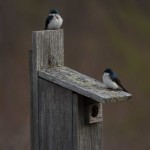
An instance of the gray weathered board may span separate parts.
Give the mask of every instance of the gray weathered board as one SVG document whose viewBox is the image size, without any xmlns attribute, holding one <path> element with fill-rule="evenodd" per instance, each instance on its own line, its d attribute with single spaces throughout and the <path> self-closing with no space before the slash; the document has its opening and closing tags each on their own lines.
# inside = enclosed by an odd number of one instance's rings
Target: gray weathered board
<svg viewBox="0 0 150 150">
<path fill-rule="evenodd" d="M 96 80 L 92 78 L 82 74 L 67 67 L 54 67 L 56 68 L 45 69 L 38 71 L 40 77 L 49 81 L 53 82 L 71 90 L 85 96 L 102 103 L 108 102 L 116 102 L 125 101 L 131 98 L 131 94 L 127 93 L 126 92 L 117 90 L 117 91 L 107 89 L 102 82 Z"/>
<path fill-rule="evenodd" d="M 73 132 L 72 128 L 73 124 L 72 119 L 73 119 L 72 114 L 73 116 L 72 109 L 72 93 L 71 91 L 61 87 L 46 80 L 39 78 L 39 106 L 39 143 L 40 141 L 39 148 L 41 150 L 73 150 L 73 141 L 72 136 Z"/>
<path fill-rule="evenodd" d="M 39 150 L 40 148 L 40 142 L 39 138 L 40 136 L 39 131 L 42 129 L 39 129 L 39 89 L 38 91 L 39 85 L 38 81 L 39 77 L 37 73 L 39 69 L 48 68 L 56 66 L 62 66 L 64 63 L 64 45 L 63 30 L 61 29 L 59 30 L 52 30 L 38 31 L 34 31 L 32 34 L 32 50 L 30 53 L 30 67 L 31 87 L 31 149 L 34 150 Z"/>
<path fill-rule="evenodd" d="M 31 150 L 39 150 L 39 121 L 38 111 L 39 109 L 38 110 L 39 105 L 38 100 L 38 83 L 37 66 L 37 62 L 35 61 L 36 59 L 36 53 L 31 50 L 30 51 L 30 82 L 31 88 L 30 86 L 31 94 L 31 105 L 30 103 L 31 107 L 30 118 L 31 125 L 30 128 L 31 126 L 30 132 L 31 130 Z"/>
<path fill-rule="evenodd" d="M 93 102 L 93 100 L 91 100 L 86 97 L 74 93 L 70 90 L 46 80 L 39 78 L 39 114 L 39 149 L 42 150 L 102 150 L 102 122 L 97 123 L 88 125 L 89 124 L 85 124 L 85 114 L 84 116 L 86 106 L 89 103 Z"/>
</svg>

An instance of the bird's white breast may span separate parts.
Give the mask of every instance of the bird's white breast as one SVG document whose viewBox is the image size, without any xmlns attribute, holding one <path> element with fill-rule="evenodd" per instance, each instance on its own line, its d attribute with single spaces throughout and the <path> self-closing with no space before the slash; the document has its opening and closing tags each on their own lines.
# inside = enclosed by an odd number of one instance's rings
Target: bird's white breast
<svg viewBox="0 0 150 150">
<path fill-rule="evenodd" d="M 116 83 L 112 81 L 109 75 L 109 73 L 104 73 L 102 78 L 103 80 L 103 82 L 107 88 L 116 89 L 120 88 L 119 87 Z"/>
<path fill-rule="evenodd" d="M 50 23 L 48 25 L 48 29 L 59 29 L 61 26 L 63 22 L 63 20 L 59 14 L 55 14 L 52 16 L 54 16 Z"/>
</svg>

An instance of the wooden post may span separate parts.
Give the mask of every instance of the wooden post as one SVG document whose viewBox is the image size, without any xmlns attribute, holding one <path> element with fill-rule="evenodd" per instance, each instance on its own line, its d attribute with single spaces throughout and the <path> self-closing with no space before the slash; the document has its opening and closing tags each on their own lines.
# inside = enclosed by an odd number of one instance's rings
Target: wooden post
<svg viewBox="0 0 150 150">
<path fill-rule="evenodd" d="M 40 132 L 39 125 L 39 103 L 40 105 L 39 99 L 39 95 L 38 90 L 39 86 L 38 81 L 39 83 L 38 71 L 41 69 L 46 69 L 51 67 L 60 66 L 64 65 L 64 47 L 63 34 L 63 30 L 59 30 L 55 31 L 41 31 L 33 32 L 32 37 L 32 51 L 30 54 L 30 66 L 31 82 L 31 149 L 34 150 L 40 150 L 40 139 L 39 130 Z"/>
<path fill-rule="evenodd" d="M 36 66 L 37 70 L 45 69 L 53 67 L 57 67 L 65 65 L 64 64 L 64 46 L 63 30 L 54 30 L 48 31 L 48 30 L 46 31 L 41 31 L 33 32 L 33 36 L 32 38 L 33 44 L 33 48 L 32 46 L 34 56 L 36 60 Z"/>
</svg>

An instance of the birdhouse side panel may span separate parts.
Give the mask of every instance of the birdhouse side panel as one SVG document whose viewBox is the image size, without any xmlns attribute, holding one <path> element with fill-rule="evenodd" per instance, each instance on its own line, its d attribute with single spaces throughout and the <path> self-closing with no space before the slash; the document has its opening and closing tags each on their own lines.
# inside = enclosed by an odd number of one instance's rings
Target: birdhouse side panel
<svg viewBox="0 0 150 150">
<path fill-rule="evenodd" d="M 39 134 L 40 150 L 73 150 L 73 145 L 72 126 L 72 118 L 73 114 L 72 109 L 72 91 L 71 91 L 60 86 L 56 84 L 50 82 L 41 78 L 38 79 L 39 85 Z"/>
<path fill-rule="evenodd" d="M 80 95 L 78 99 L 78 128 L 77 126 L 78 132 L 77 130 L 78 136 L 77 134 L 78 142 L 78 150 L 103 150 L 103 142 L 102 144 L 103 136 L 103 121 L 98 122 L 90 124 L 87 124 L 86 120 L 85 119 L 87 111 L 86 109 L 89 104 L 90 107 L 92 103 L 95 103 L 95 101 L 86 97 Z M 100 113 L 102 118 L 102 110 Z"/>
</svg>

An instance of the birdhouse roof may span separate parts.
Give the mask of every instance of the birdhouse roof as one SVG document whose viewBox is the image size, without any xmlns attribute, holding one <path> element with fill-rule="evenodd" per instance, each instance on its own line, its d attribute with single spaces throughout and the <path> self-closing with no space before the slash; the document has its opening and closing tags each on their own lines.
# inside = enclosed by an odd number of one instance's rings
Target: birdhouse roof
<svg viewBox="0 0 150 150">
<path fill-rule="evenodd" d="M 38 71 L 40 77 L 41 77 L 49 81 L 59 85 L 63 87 L 73 91 L 77 93 L 92 99 L 98 102 L 104 103 L 107 102 L 114 102 L 125 101 L 130 99 L 132 95 L 123 91 L 115 90 L 116 91 L 108 89 L 107 89 L 103 83 L 85 75 L 78 72 L 67 67 L 54 67 L 56 68 L 45 69 Z"/>
</svg>

